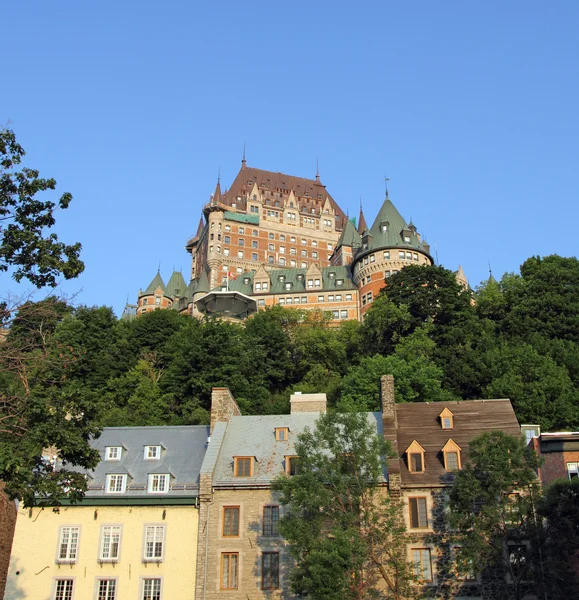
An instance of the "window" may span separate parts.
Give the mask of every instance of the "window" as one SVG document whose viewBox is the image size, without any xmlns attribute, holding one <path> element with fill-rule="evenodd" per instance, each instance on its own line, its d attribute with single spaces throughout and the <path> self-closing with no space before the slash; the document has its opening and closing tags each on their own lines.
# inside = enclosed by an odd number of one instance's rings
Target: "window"
<svg viewBox="0 0 579 600">
<path fill-rule="evenodd" d="M 274 237 L 274 233 L 271 233 L 271 231 L 268 235 L 268 239 L 272 239 L 273 241 Z"/>
<path fill-rule="evenodd" d="M 418 261 L 418 255 L 417 253 L 413 253 L 413 259 L 414 261 Z"/>
<path fill-rule="evenodd" d="M 263 299 L 259 299 L 258 302 L 258 306 L 265 306 L 265 300 Z"/>
<path fill-rule="evenodd" d="M 143 300 L 143 305 L 147 305 L 148 303 L 148 299 L 146 298 L 144 299 Z"/>
<path fill-rule="evenodd" d="M 263 282 L 263 283 L 262 287 L 263 291 L 267 291 L 268 289 L 268 282 Z"/>
<path fill-rule="evenodd" d="M 346 310 L 341 310 L 340 313 L 340 318 L 343 319 L 347 319 L 348 317 L 348 311 Z"/>
<path fill-rule="evenodd" d="M 303 245 L 307 245 L 307 240 L 302 238 L 301 240 L 301 244 Z"/>
<path fill-rule="evenodd" d="M 299 474 L 299 466 L 298 462 L 299 458 L 298 456 L 286 456 L 285 459 L 286 475 L 293 476 Z"/>
<path fill-rule="evenodd" d="M 416 578 L 421 582 L 432 582 L 431 554 L 429 549 L 413 548 L 412 553 L 413 571 Z"/>
<path fill-rule="evenodd" d="M 386 251 L 383 253 L 383 257 L 385 260 L 389 260 L 390 258 L 390 251 Z"/>
<path fill-rule="evenodd" d="M 347 302 L 352 300 L 352 294 L 346 294 L 345 298 Z"/>
<path fill-rule="evenodd" d="M 290 242 L 292 243 L 296 243 L 296 238 L 293 236 L 290 237 Z"/>
<path fill-rule="evenodd" d="M 262 590 L 274 590 L 279 588 L 279 552 L 264 552 L 262 555 Z"/>
<path fill-rule="evenodd" d="M 279 535 L 278 526 L 279 518 L 280 514 L 280 510 L 279 506 L 275 506 L 264 506 L 263 513 L 263 537 L 274 537 Z"/>
<path fill-rule="evenodd" d="M 280 241 L 284 241 L 284 243 L 286 239 L 285 235 L 281 234 L 280 235 L 279 237 Z"/>
<path fill-rule="evenodd" d="M 161 447 L 159 446 L 145 446 L 144 449 L 144 459 L 147 460 L 157 460 L 160 458 L 161 452 Z"/>
<path fill-rule="evenodd" d="M 303 257 L 307 257 L 307 251 L 305 250 L 301 250 L 301 256 Z"/>
<path fill-rule="evenodd" d="M 244 229 L 243 227 L 239 227 L 238 232 L 240 234 L 244 234 Z"/>
<path fill-rule="evenodd" d="M 307 287 L 310 288 L 314 287 L 313 286 L 313 279 L 308 279 L 307 283 Z"/>
<path fill-rule="evenodd" d="M 231 231 L 231 226 L 227 224 L 225 226 L 225 231 L 229 231 L 227 232 Z"/>
<path fill-rule="evenodd" d="M 222 535 L 225 537 L 239 537 L 239 528 L 240 506 L 227 506 L 223 508 L 223 524 Z"/>
<path fill-rule="evenodd" d="M 116 600 L 116 583 L 117 583 L 116 579 L 97 579 L 97 600 Z"/>
<path fill-rule="evenodd" d="M 400 259 L 404 259 L 405 257 L 405 252 L 403 251 L 399 251 L 399 257 Z"/>
<path fill-rule="evenodd" d="M 251 258 L 252 256 L 252 261 L 257 261 L 258 259 L 258 253 L 252 253 Z"/>
<path fill-rule="evenodd" d="M 269 244 L 268 246 L 268 250 L 270 251 L 274 251 L 275 247 L 274 248 L 274 244 Z"/>
<path fill-rule="evenodd" d="M 325 296 L 322 295 L 318 296 L 318 302 L 324 302 L 324 297 Z"/>
<path fill-rule="evenodd" d="M 275 433 L 276 441 L 287 441 L 289 436 L 289 428 L 285 427 L 277 427 L 279 428 L 275 428 Z"/>
<path fill-rule="evenodd" d="M 221 554 L 221 589 L 238 589 L 238 572 L 239 554 L 232 552 L 226 552 Z"/>
<path fill-rule="evenodd" d="M 224 247 L 223 252 L 225 256 L 229 256 L 230 254 L 230 250 L 229 248 L 225 248 Z"/>
<path fill-rule="evenodd" d="M 253 231 L 252 229 L 252 235 L 256 237 L 259 235 L 258 230 L 254 229 Z"/>
<path fill-rule="evenodd" d="M 412 259 L 412 255 L 411 252 L 406 252 L 406 258 L 407 260 L 411 260 Z"/>
<path fill-rule="evenodd" d="M 314 283 L 315 287 L 320 287 L 320 280 L 316 278 Z"/>
<path fill-rule="evenodd" d="M 280 298 L 279 301 L 279 305 L 285 305 L 285 300 L 284 298 Z"/>
<path fill-rule="evenodd" d="M 106 493 L 124 493 L 126 488 L 126 482 L 127 474 L 108 474 L 106 477 Z"/>
<path fill-rule="evenodd" d="M 409 504 L 410 528 L 424 528 L 428 527 L 427 506 L 427 501 L 426 497 L 409 497 Z"/>
<path fill-rule="evenodd" d="M 161 298 L 158 296 L 156 296 L 155 299 L 155 305 L 159 306 L 161 303 Z"/>
<path fill-rule="evenodd" d="M 464 555 L 463 548 L 456 546 L 453 549 L 457 579 L 465 581 L 473 581 L 477 579 L 472 560 L 468 560 Z"/>
<path fill-rule="evenodd" d="M 373 254 L 371 255 L 370 256 L 370 260 L 371 264 L 373 262 L 375 262 L 375 255 Z"/>
<path fill-rule="evenodd" d="M 444 465 L 446 470 L 450 471 L 462 468 L 461 467 L 461 459 L 460 455 L 461 449 L 453 440 L 449 440 L 442 449 L 443 454 L 444 458 Z"/>
<path fill-rule="evenodd" d="M 575 462 L 571 463 L 567 463 L 567 468 L 568 476 L 570 480 L 579 478 L 579 463 Z"/>
<path fill-rule="evenodd" d="M 292 255 L 296 255 L 297 253 L 297 249 L 293 247 L 290 247 L 290 254 Z"/>
<path fill-rule="evenodd" d="M 239 250 L 237 254 L 237 257 L 241 259 L 245 258 L 244 257 L 244 252 L 241 250 Z"/>
<path fill-rule="evenodd" d="M 255 290 L 256 292 L 261 291 L 261 283 L 257 282 L 254 285 Z"/>
<path fill-rule="evenodd" d="M 249 477 L 253 475 L 253 457 L 234 457 L 234 473 L 236 477 Z"/>
<path fill-rule="evenodd" d="M 70 562 L 75 562 L 77 558 L 79 541 L 80 530 L 80 526 L 63 526 L 60 530 L 60 536 L 58 552 L 58 558 L 57 562 L 63 561 Z"/>
<path fill-rule="evenodd" d="M 525 545 L 518 544 L 520 545 L 509 545 L 508 547 L 509 563 L 511 572 L 514 577 L 517 578 L 521 577 L 526 567 L 527 550 Z"/>
<path fill-rule="evenodd" d="M 440 420 L 442 429 L 453 429 L 454 427 L 453 419 L 454 415 L 447 407 L 439 415 Z"/>
<path fill-rule="evenodd" d="M 74 579 L 70 578 L 66 579 L 56 579 L 54 583 L 54 594 L 53 596 L 54 600 L 72 600 L 73 596 L 73 591 Z"/>
<path fill-rule="evenodd" d="M 142 600 L 161 600 L 161 578 L 143 578 L 142 596 Z"/>
<path fill-rule="evenodd" d="M 286 259 L 284 257 L 280 257 L 279 262 L 279 263 L 281 266 L 285 266 L 286 264 Z"/>
<path fill-rule="evenodd" d="M 105 460 L 120 460 L 122 451 L 122 448 L 118 446 L 110 446 L 105 448 Z"/>
<path fill-rule="evenodd" d="M 169 474 L 149 474 L 148 489 L 148 493 L 167 493 L 169 490 Z"/>
<path fill-rule="evenodd" d="M 253 240 L 251 246 L 252 244 L 252 248 L 258 248 L 258 242 L 257 240 Z"/>
<path fill-rule="evenodd" d="M 328 302 L 333 302 L 334 300 L 334 295 L 328 295 Z"/>
<path fill-rule="evenodd" d="M 145 541 L 143 557 L 144 561 L 160 561 L 163 559 L 164 551 L 164 545 L 165 527 L 161 525 L 150 525 L 145 527 Z"/>
<path fill-rule="evenodd" d="M 301 302 L 302 304 L 306 304 L 307 302 L 307 297 L 301 297 Z"/>
<path fill-rule="evenodd" d="M 279 248 L 279 252 L 280 254 L 284 254 L 285 252 L 285 246 L 280 246 Z"/>
<path fill-rule="evenodd" d="M 99 559 L 109 561 L 118 560 L 120 555 L 121 525 L 110 525 L 101 527 L 101 534 Z"/>
<path fill-rule="evenodd" d="M 411 473 L 424 473 L 424 449 L 415 439 L 409 447 L 408 447 L 406 451 L 408 463 L 408 468 Z"/>
</svg>

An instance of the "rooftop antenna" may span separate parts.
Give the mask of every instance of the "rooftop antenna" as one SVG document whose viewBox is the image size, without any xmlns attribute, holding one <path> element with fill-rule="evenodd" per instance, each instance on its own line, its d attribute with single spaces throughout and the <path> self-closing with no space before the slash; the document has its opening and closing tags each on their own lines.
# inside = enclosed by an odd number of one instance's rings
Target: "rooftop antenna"
<svg viewBox="0 0 579 600">
<path fill-rule="evenodd" d="M 316 157 L 316 182 L 320 182 L 319 166 L 318 157 Z"/>
<path fill-rule="evenodd" d="M 244 141 L 243 148 L 242 165 L 242 169 L 245 169 L 246 165 L 246 145 Z"/>
<path fill-rule="evenodd" d="M 436 241 L 434 242 L 435 252 L 436 263 L 437 265 L 441 264 L 439 262 L 438 254 L 437 243 Z"/>
<path fill-rule="evenodd" d="M 390 179 L 386 176 L 384 177 L 385 183 L 385 194 L 387 199 L 389 198 L 388 183 L 388 182 Z"/>
<path fill-rule="evenodd" d="M 160 273 L 160 267 L 161 263 L 159 259 L 158 268 L 158 273 Z"/>
</svg>

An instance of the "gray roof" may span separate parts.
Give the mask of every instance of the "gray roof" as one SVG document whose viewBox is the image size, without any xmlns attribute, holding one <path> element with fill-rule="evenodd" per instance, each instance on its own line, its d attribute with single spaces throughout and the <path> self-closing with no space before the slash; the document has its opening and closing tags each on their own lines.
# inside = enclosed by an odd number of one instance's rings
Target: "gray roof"
<svg viewBox="0 0 579 600">
<path fill-rule="evenodd" d="M 109 499 L 118 498 L 125 504 L 128 498 L 166 498 L 199 496 L 199 474 L 205 454 L 209 430 L 209 426 L 160 426 L 158 427 L 114 427 L 104 428 L 100 438 L 91 442 L 91 446 L 97 449 L 102 459 L 93 472 L 87 472 L 90 476 L 86 498 L 105 497 Z M 148 492 L 148 474 L 170 474 L 170 485 L 168 493 L 152 494 Z M 108 474 L 128 474 L 126 490 L 123 494 L 110 494 L 105 491 L 106 478 Z M 144 446 L 161 446 L 161 454 L 159 460 L 145 460 L 144 455 Z M 106 447 L 118 446 L 122 448 L 120 460 L 105 460 Z"/>
<path fill-rule="evenodd" d="M 258 416 L 232 416 L 224 434 L 220 428 L 218 435 L 223 441 L 218 458 L 213 458 L 215 466 L 213 481 L 213 486 L 236 487 L 267 486 L 280 474 L 285 472 L 285 457 L 295 455 L 294 443 L 297 435 L 307 427 L 313 430 L 320 413 L 314 412 L 303 412 L 294 414 Z M 235 456 L 256 457 L 252 477 L 235 477 L 233 468 Z M 376 427 L 377 433 L 382 437 L 382 413 L 367 413 L 368 420 Z M 275 441 L 275 431 L 276 427 L 289 427 L 289 437 L 288 441 Z M 208 453 L 208 458 L 213 443 L 218 444 L 215 431 Z M 204 471 L 210 465 L 204 465 Z"/>
</svg>

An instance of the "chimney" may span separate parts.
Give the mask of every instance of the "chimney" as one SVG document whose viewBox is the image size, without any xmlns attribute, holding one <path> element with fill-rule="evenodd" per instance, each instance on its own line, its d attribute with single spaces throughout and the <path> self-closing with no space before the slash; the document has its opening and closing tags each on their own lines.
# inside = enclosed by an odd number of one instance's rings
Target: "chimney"
<svg viewBox="0 0 579 600">
<path fill-rule="evenodd" d="M 381 400 L 384 428 L 385 432 L 387 428 L 397 428 L 397 420 L 395 402 L 394 377 L 390 374 L 381 376 L 380 387 Z"/>
<path fill-rule="evenodd" d="M 228 388 L 212 388 L 211 405 L 210 436 L 213 431 L 215 424 L 219 422 L 228 422 L 232 416 L 240 416 L 241 412 L 233 396 Z"/>
<path fill-rule="evenodd" d="M 326 412 L 327 404 L 327 398 L 325 393 L 319 393 L 303 394 L 300 392 L 296 392 L 290 396 L 291 414 L 310 412 L 320 413 L 321 412 Z"/>
</svg>

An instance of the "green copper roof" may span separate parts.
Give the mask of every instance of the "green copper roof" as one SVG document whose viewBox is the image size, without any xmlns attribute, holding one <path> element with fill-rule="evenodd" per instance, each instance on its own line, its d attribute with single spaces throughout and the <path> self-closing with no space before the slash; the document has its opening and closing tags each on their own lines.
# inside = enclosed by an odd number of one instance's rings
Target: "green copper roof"
<svg viewBox="0 0 579 600">
<path fill-rule="evenodd" d="M 361 247 L 361 237 L 351 220 L 347 220 L 343 231 L 338 242 L 336 247 L 338 248 L 342 246 L 355 247 Z"/>
<path fill-rule="evenodd" d="M 272 294 L 279 295 L 293 293 L 333 291 L 346 290 L 355 290 L 356 288 L 348 268 L 343 266 L 332 266 L 321 269 L 321 287 L 307 288 L 307 279 L 317 279 L 314 275 L 308 275 L 306 269 L 281 269 L 273 270 L 268 273 L 270 281 L 270 288 L 264 295 Z M 236 275 L 236 280 L 230 278 L 229 285 L 229 290 L 238 291 L 249 296 L 253 296 L 253 280 L 255 276 L 255 270 Z M 222 289 L 221 284 L 216 290 Z M 290 287 L 287 289 L 288 283 Z"/>
<path fill-rule="evenodd" d="M 202 269 L 202 272 L 199 278 L 196 286 L 195 293 L 202 292 L 208 293 L 210 290 L 209 282 L 206 271 Z"/>
<path fill-rule="evenodd" d="M 158 287 L 161 287 L 162 290 L 165 291 L 165 285 L 162 279 L 159 270 L 143 294 L 148 295 L 153 294 Z"/>
<path fill-rule="evenodd" d="M 416 234 L 411 231 L 408 225 L 393 204 L 389 198 L 386 198 L 370 230 L 370 234 L 367 239 L 368 248 L 364 248 L 364 252 L 381 248 L 395 247 L 414 248 L 424 252 L 428 253 Z"/>
<path fill-rule="evenodd" d="M 255 225 L 259 225 L 259 215 L 241 214 L 229 211 L 224 211 L 224 219 L 228 220 Z"/>
<path fill-rule="evenodd" d="M 185 281 L 181 272 L 174 271 L 171 276 L 167 284 L 165 291 L 168 296 L 172 298 L 175 296 L 182 296 L 186 294 L 186 285 Z"/>
</svg>

